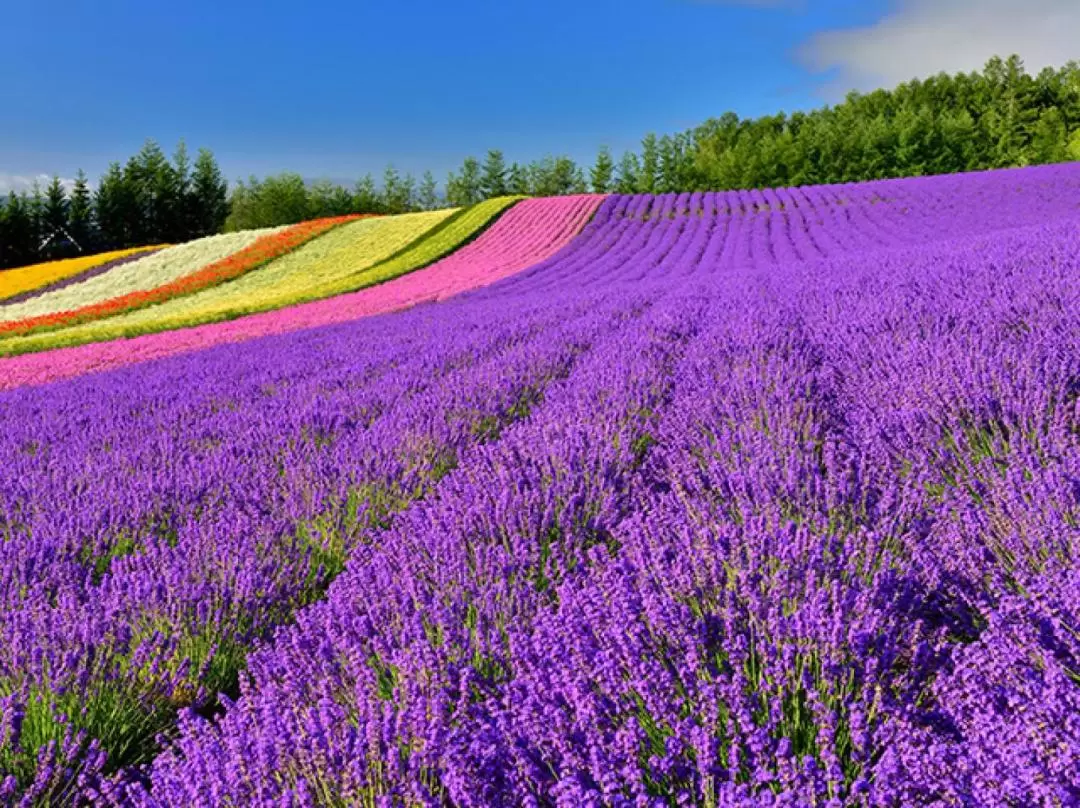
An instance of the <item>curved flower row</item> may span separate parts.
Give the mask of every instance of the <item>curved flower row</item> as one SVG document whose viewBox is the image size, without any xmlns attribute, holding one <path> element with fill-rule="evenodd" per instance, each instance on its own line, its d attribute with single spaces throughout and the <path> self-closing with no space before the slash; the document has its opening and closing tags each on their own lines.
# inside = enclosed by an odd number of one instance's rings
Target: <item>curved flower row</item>
<svg viewBox="0 0 1080 808">
<path fill-rule="evenodd" d="M 504 197 L 485 201 L 446 219 L 419 239 L 374 265 L 352 272 L 327 276 L 321 282 L 307 285 L 297 284 L 287 296 L 268 305 L 260 306 L 255 303 L 249 308 L 243 301 L 238 301 L 214 319 L 228 319 L 255 311 L 317 300 L 388 281 L 427 265 L 445 256 L 475 237 L 497 217 L 522 197 Z M 130 337 L 198 324 L 200 319 L 176 310 L 170 319 L 152 318 L 147 321 L 120 318 L 102 323 L 98 329 L 74 328 L 0 341 L 0 354 L 9 356 L 69 346 L 75 346 L 104 339 Z"/>
<path fill-rule="evenodd" d="M 401 309 L 427 301 L 439 300 L 486 285 L 562 253 L 597 209 L 604 197 L 586 196 L 521 201 L 471 244 L 422 269 L 352 293 L 217 323 L 22 355 L 0 360 L 0 389 L 42 383 L 223 344 L 336 323 Z M 16 339 L 0 345 L 0 352 L 11 347 L 21 348 L 65 335 L 71 330 Z M 411 255 L 414 261 L 436 249 L 425 240 L 401 256 L 402 261 Z M 450 221 L 444 231 L 450 234 L 465 218 Z"/>
<path fill-rule="evenodd" d="M 40 294 L 44 292 L 53 290 L 53 284 L 70 280 L 89 270 L 96 269 L 122 259 L 129 259 L 162 249 L 169 245 L 155 245 L 131 248 L 43 263 L 0 271 L 0 303 L 9 304 L 23 301 L 28 293 Z"/>
<path fill-rule="evenodd" d="M 241 250 L 268 234 L 276 232 L 281 228 L 272 228 L 214 235 L 170 247 L 153 254 L 140 256 L 134 261 L 113 268 L 101 275 L 83 280 L 65 288 L 54 290 L 22 303 L 0 306 L 0 324 L 9 324 L 95 305 L 133 292 L 150 290 L 176 280 Z"/>
<path fill-rule="evenodd" d="M 180 278 L 152 289 L 133 292 L 92 305 L 0 325 L 0 335 L 26 334 L 85 322 L 146 307 L 177 297 L 190 294 L 239 277 L 297 248 L 340 224 L 360 218 L 353 215 L 304 222 L 264 236 L 243 249 Z"/>
<path fill-rule="evenodd" d="M 364 219 L 344 225 L 253 272 L 229 282 L 143 309 L 59 330 L 9 341 L 0 352 L 38 345 L 42 347 L 114 339 L 143 331 L 160 331 L 229 319 L 241 315 L 288 306 L 316 285 L 346 279 L 392 256 L 445 220 L 454 210 L 428 212 Z"/>
</svg>

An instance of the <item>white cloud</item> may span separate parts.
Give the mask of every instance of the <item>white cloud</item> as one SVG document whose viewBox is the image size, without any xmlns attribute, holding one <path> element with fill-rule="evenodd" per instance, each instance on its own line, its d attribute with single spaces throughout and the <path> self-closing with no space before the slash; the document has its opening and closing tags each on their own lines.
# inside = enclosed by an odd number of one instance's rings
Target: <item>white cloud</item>
<svg viewBox="0 0 1080 808">
<path fill-rule="evenodd" d="M 835 78 L 821 89 L 833 101 L 850 89 L 867 90 L 891 86 L 917 77 L 922 78 L 943 71 L 951 73 L 981 70 L 989 56 L 1019 54 L 1032 74 L 1047 66 L 1057 67 L 1080 56 L 1080 0 L 894 0 L 890 12 L 870 26 L 821 32 L 798 49 L 797 56 L 806 66 L 818 71 L 835 70 Z"/>
<path fill-rule="evenodd" d="M 29 175 L 19 175 L 0 172 L 0 194 L 7 195 L 11 190 L 17 193 L 31 191 L 34 183 L 37 182 L 43 193 L 53 178 L 47 174 Z M 69 193 L 75 183 L 74 179 L 61 177 L 61 183 Z"/>
</svg>

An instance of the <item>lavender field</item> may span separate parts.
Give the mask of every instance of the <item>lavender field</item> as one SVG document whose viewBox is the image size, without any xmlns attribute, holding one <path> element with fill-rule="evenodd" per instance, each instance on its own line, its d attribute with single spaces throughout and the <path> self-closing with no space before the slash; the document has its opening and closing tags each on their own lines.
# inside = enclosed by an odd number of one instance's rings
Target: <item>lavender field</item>
<svg viewBox="0 0 1080 808">
<path fill-rule="evenodd" d="M 1080 804 L 1080 163 L 1041 168 L 788 190 L 607 197 L 583 231 L 552 257 L 485 288 L 401 312 L 236 343 L 0 395 L 0 805 L 249 806 L 1070 806 Z"/>
</svg>

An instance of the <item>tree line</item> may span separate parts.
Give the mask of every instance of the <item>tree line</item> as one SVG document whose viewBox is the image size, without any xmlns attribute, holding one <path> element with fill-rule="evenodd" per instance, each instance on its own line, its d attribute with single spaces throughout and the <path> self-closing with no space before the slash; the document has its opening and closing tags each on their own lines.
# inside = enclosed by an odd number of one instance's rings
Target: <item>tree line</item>
<svg viewBox="0 0 1080 808">
<path fill-rule="evenodd" d="M 0 269 L 107 250 L 161 243 L 177 243 L 221 231 L 228 211 L 228 186 L 210 150 L 200 149 L 193 162 L 182 141 L 170 161 L 155 142 L 149 141 L 122 166 L 113 162 L 91 192 L 86 174 L 80 170 L 69 193 L 57 176 L 43 191 L 36 183 L 30 193 L 10 194 L 0 205 Z"/>
<path fill-rule="evenodd" d="M 567 156 L 548 156 L 530 163 L 507 163 L 502 150 L 489 150 L 482 161 L 470 155 L 440 188 L 430 170 L 419 179 L 388 166 L 379 185 L 369 174 L 350 188 L 324 179 L 310 184 L 295 172 L 237 182 L 230 193 L 210 151 L 201 150 L 192 166 L 182 142 L 170 162 L 152 140 L 122 168 L 113 163 L 92 194 L 81 171 L 69 195 L 57 178 L 43 191 L 11 196 L 0 206 L 0 267 L 25 264 L 78 252 L 184 240 L 220 231 L 265 227 L 351 213 L 395 213 L 469 204 L 504 194 L 551 196 L 585 192 L 658 193 L 850 182 L 1080 160 L 1080 63 L 1028 75 L 1020 57 L 991 58 L 981 72 L 943 74 L 868 93 L 850 92 L 842 103 L 816 110 L 743 119 L 730 112 L 683 132 L 659 137 L 651 133 L 617 160 L 602 146 L 592 166 L 583 167 Z"/>
</svg>

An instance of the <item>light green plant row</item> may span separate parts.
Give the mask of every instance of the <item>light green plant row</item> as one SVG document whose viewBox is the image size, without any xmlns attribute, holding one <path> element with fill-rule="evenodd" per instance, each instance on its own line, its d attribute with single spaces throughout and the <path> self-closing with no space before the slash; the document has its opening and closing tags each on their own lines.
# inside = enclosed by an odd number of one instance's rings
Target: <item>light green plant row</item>
<svg viewBox="0 0 1080 808">
<path fill-rule="evenodd" d="M 336 229 L 296 251 L 243 278 L 200 293 L 127 314 L 45 333 L 10 338 L 0 342 L 0 355 L 14 355 L 135 336 L 222 321 L 360 290 L 398 277 L 436 261 L 478 236 L 495 218 L 523 197 L 500 197 L 457 211 L 440 211 L 363 220 Z"/>
</svg>

